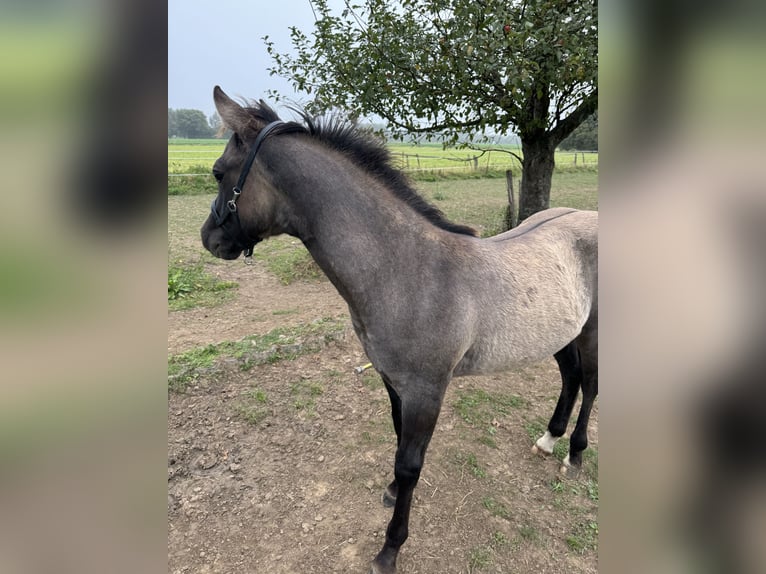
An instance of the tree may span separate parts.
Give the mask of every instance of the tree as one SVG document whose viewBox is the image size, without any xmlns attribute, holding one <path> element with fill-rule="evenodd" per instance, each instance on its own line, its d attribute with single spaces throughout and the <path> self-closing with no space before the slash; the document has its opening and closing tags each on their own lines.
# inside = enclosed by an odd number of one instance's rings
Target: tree
<svg viewBox="0 0 766 574">
<path fill-rule="evenodd" d="M 222 121 L 220 116 L 217 111 L 208 117 L 208 121 L 211 128 L 215 131 L 217 135 L 222 126 Z"/>
<path fill-rule="evenodd" d="M 598 151 L 598 114 L 597 112 L 585 120 L 566 138 L 559 144 L 559 149 L 566 150 Z"/>
<path fill-rule="evenodd" d="M 396 3 L 379 0 L 367 0 L 360 6 L 346 1 L 341 16 L 333 15 L 326 0 L 311 0 L 316 17 L 312 40 L 296 27 L 290 28 L 295 55 L 279 53 L 267 36 L 264 40 L 275 65 L 269 72 L 288 78 L 296 90 L 312 94 L 319 109 L 344 108 L 353 116 L 378 115 L 403 132 L 446 136 L 451 144 L 460 144 L 460 133 L 474 140 L 489 132 L 507 134 L 514 130 L 521 138 L 523 152 L 519 220 L 549 206 L 555 147 L 597 109 L 597 2 L 593 0 L 406 0 Z"/>
<path fill-rule="evenodd" d="M 212 137 L 215 132 L 208 123 L 206 116 L 202 111 L 194 109 L 169 109 L 168 124 L 168 137 L 199 138 L 205 138 Z"/>
<path fill-rule="evenodd" d="M 177 135 L 177 117 L 176 112 L 173 108 L 168 108 L 168 139 Z"/>
</svg>

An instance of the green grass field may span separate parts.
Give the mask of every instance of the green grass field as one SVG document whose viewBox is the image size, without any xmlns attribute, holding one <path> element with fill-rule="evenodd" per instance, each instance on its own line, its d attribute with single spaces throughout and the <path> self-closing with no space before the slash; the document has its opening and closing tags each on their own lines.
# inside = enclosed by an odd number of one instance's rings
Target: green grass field
<svg viewBox="0 0 766 574">
<path fill-rule="evenodd" d="M 518 175 L 520 169 L 518 161 L 509 154 L 498 151 L 489 152 L 480 157 L 480 152 L 468 149 L 443 149 L 440 144 L 424 144 L 418 145 L 390 144 L 389 148 L 397 164 L 416 179 L 422 174 L 427 175 L 436 170 L 443 175 L 455 175 L 476 173 L 478 175 L 511 169 Z M 209 175 L 213 164 L 223 151 L 226 141 L 218 139 L 169 139 L 168 144 L 168 174 L 202 174 Z M 598 154 L 591 152 L 578 152 L 556 151 L 556 165 L 559 170 L 595 170 L 598 166 Z M 504 149 L 522 156 L 520 148 L 513 146 L 497 146 L 498 149 Z"/>
<path fill-rule="evenodd" d="M 505 178 L 485 178 L 483 179 L 452 179 L 416 182 L 416 187 L 426 200 L 438 207 L 452 220 L 474 226 L 484 235 L 490 235 L 496 233 L 502 225 L 505 209 L 508 203 Z M 569 171 L 557 170 L 553 176 L 551 190 L 551 207 L 569 207 L 594 210 L 598 210 L 598 173 L 594 171 Z M 519 179 L 514 179 L 515 194 L 518 199 Z"/>
</svg>

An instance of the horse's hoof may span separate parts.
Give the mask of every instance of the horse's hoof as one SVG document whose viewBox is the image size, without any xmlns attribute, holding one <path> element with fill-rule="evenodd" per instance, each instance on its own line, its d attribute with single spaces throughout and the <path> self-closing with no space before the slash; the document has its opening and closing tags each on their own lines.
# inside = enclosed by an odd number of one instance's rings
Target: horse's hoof
<svg viewBox="0 0 766 574">
<path fill-rule="evenodd" d="M 399 551 L 388 544 L 386 544 L 371 563 L 371 570 L 372 574 L 396 574 L 396 558 Z"/>
<path fill-rule="evenodd" d="M 565 478 L 571 479 L 575 479 L 579 476 L 580 470 L 578 467 L 562 465 L 560 468 L 560 475 Z"/>
<path fill-rule="evenodd" d="M 390 570 L 384 570 L 382 569 L 374 563 L 372 563 L 370 571 L 370 574 L 395 574 L 396 570 L 395 568 Z"/>
<path fill-rule="evenodd" d="M 532 451 L 534 454 L 551 455 L 553 452 L 553 448 L 558 438 L 551 435 L 549 431 L 546 431 L 546 433 L 536 441 L 535 445 L 532 447 Z"/>
<path fill-rule="evenodd" d="M 564 460 L 562 465 L 559 470 L 561 475 L 567 478 L 575 478 L 579 475 L 580 467 L 576 465 L 573 465 L 570 461 L 569 455 L 567 455 Z"/>
<path fill-rule="evenodd" d="M 383 506 L 387 508 L 391 508 L 395 506 L 396 501 L 396 497 L 394 497 L 389 493 L 388 489 L 385 489 L 382 498 L 382 502 Z"/>
</svg>

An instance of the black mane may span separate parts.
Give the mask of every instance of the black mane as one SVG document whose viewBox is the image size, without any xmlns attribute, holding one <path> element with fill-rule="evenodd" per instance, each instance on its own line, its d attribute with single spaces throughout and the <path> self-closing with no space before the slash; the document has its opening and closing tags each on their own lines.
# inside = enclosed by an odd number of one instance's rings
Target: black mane
<svg viewBox="0 0 766 574">
<path fill-rule="evenodd" d="M 344 154 L 382 183 L 392 190 L 395 196 L 403 201 L 437 227 L 456 233 L 477 236 L 477 231 L 468 226 L 453 223 L 437 208 L 430 204 L 415 191 L 406 175 L 400 170 L 393 166 L 392 156 L 385 143 L 369 132 L 363 131 L 346 120 L 336 117 L 313 117 L 302 110 L 295 110 L 304 120 L 306 126 L 301 126 L 306 133 L 332 148 Z M 262 100 L 258 104 L 251 103 L 246 109 L 257 121 L 269 123 L 280 119 L 274 110 Z M 283 129 L 275 131 L 295 132 L 299 124 L 287 122 Z"/>
</svg>

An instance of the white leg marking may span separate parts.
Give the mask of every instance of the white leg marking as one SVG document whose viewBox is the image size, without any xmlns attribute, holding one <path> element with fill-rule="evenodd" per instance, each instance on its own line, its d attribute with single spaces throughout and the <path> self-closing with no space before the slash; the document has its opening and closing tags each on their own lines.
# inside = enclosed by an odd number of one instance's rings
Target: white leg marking
<svg viewBox="0 0 766 574">
<path fill-rule="evenodd" d="M 558 439 L 558 437 L 553 437 L 549 431 L 546 431 L 545 434 L 536 441 L 535 448 L 547 454 L 552 454 L 554 446 Z"/>
</svg>

